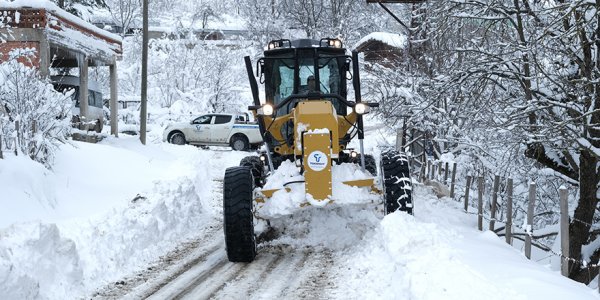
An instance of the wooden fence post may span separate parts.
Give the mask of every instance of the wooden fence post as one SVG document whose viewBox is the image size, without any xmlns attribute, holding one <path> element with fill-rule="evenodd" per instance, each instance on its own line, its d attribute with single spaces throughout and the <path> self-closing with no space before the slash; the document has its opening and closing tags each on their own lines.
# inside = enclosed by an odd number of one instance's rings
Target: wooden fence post
<svg viewBox="0 0 600 300">
<path fill-rule="evenodd" d="M 447 162 L 445 162 L 444 177 L 444 184 L 446 185 L 448 184 L 447 179 L 448 181 L 448 177 L 449 171 L 448 173 L 449 163 Z"/>
<path fill-rule="evenodd" d="M 450 196 L 453 200 L 454 199 L 455 185 L 456 169 L 457 167 L 456 162 L 453 162 L 453 165 L 451 179 L 451 185 Z"/>
<path fill-rule="evenodd" d="M 427 164 L 426 154 L 423 146 L 423 151 L 421 157 L 421 181 L 424 182 L 426 178 Z M 424 145 L 426 144 L 422 144 Z"/>
<path fill-rule="evenodd" d="M 436 180 L 436 168 L 437 164 L 433 162 L 432 163 L 431 165 L 432 169 L 431 176 L 431 180 Z"/>
<path fill-rule="evenodd" d="M 494 178 L 493 189 L 492 199 L 491 208 L 491 219 L 489 225 L 489 229 L 490 231 L 494 231 L 494 229 L 496 214 L 497 200 L 498 196 L 499 182 L 500 176 L 496 174 Z"/>
<path fill-rule="evenodd" d="M 533 231 L 533 219 L 534 209 L 536 194 L 536 182 L 529 182 L 529 190 L 528 209 L 526 230 L 525 250 L 525 254 L 528 259 L 531 259 L 531 247 Z"/>
<path fill-rule="evenodd" d="M 19 122 L 17 119 L 15 122 L 15 130 L 17 134 L 16 133 L 15 146 L 15 156 L 17 156 L 19 151 L 18 150 L 20 146 Z"/>
<path fill-rule="evenodd" d="M 34 159 L 35 156 L 34 155 L 36 151 L 35 137 L 37 130 L 37 124 L 36 120 L 33 120 L 32 123 L 32 133 L 31 140 L 29 143 L 28 148 L 28 152 L 31 159 Z"/>
<path fill-rule="evenodd" d="M 513 180 L 512 178 L 508 178 L 507 185 L 507 220 L 505 228 L 505 239 L 507 244 L 512 245 L 512 217 L 513 195 Z"/>
<path fill-rule="evenodd" d="M 465 195 L 464 208 L 465 212 L 468 212 L 468 205 L 470 188 L 471 184 L 472 177 L 473 176 L 469 175 L 467 177 Z"/>
<path fill-rule="evenodd" d="M 561 262 L 561 273 L 564 277 L 569 275 L 569 262 L 567 258 L 570 256 L 569 249 L 569 224 L 568 201 L 568 191 L 566 187 L 562 186 L 559 188 L 560 202 L 560 208 L 561 216 L 560 220 L 561 248 L 561 255 L 562 253 Z"/>
<path fill-rule="evenodd" d="M 478 228 L 481 232 L 483 229 L 483 199 L 484 177 L 479 175 L 478 180 Z"/>
</svg>

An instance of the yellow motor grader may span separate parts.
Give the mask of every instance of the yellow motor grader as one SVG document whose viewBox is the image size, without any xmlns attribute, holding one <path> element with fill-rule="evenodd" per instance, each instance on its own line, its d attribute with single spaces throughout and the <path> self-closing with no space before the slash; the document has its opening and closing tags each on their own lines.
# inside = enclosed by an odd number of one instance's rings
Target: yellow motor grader
<svg viewBox="0 0 600 300">
<path fill-rule="evenodd" d="M 361 98 L 358 53 L 353 51 L 350 57 L 339 39 L 326 38 L 319 40 L 306 39 L 294 40 L 274 40 L 269 43 L 262 58 L 257 62 L 257 74 L 265 88 L 265 102 L 260 102 L 258 85 L 250 58 L 245 56 L 245 61 L 254 102 L 249 108 L 255 115 L 265 144 L 262 155 L 244 157 L 238 167 L 232 167 L 225 170 L 223 196 L 224 229 L 228 259 L 233 262 L 252 262 L 256 254 L 256 241 L 254 229 L 254 219 L 258 209 L 269 201 L 277 201 L 273 195 L 291 192 L 290 185 L 303 185 L 303 201 L 300 206 L 318 205 L 323 206 L 333 202 L 332 191 L 332 169 L 344 163 L 360 164 L 362 171 L 366 171 L 372 177 L 355 180 L 343 181 L 344 185 L 367 189 L 372 193 L 380 194 L 386 214 L 399 210 L 412 214 L 412 200 L 409 162 L 404 154 L 391 150 L 382 152 L 378 171 L 374 156 L 364 154 L 363 115 L 379 104 L 363 102 Z M 286 182 L 278 188 L 265 188 L 271 180 L 278 180 L 277 169 L 284 163 L 297 169 L 300 178 L 295 178 L 293 182 Z M 360 153 L 348 149 L 348 145 L 355 136 L 359 138 Z M 347 100 L 347 82 L 352 79 L 354 90 L 354 101 Z M 378 175 L 381 180 L 375 180 Z"/>
</svg>

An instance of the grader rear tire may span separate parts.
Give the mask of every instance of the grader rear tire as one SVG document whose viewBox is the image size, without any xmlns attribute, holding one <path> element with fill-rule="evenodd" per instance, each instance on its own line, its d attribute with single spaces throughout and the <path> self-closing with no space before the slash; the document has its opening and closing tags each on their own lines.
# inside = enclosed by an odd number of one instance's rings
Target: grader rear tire
<svg viewBox="0 0 600 300">
<path fill-rule="evenodd" d="M 410 176 L 409 163 L 408 158 L 405 154 L 394 151 L 388 151 L 381 154 L 381 171 L 384 184 L 385 193 L 384 210 L 386 215 L 394 212 L 398 210 L 413 214 L 412 185 Z"/>
<path fill-rule="evenodd" d="M 377 174 L 376 160 L 375 159 L 372 155 L 366 153 L 365 158 L 365 170 L 372 174 L 370 175 L 376 176 Z M 358 164 L 360 167 L 361 163 L 361 154 L 358 154 L 356 158 L 351 158 L 350 161 L 352 163 Z"/>
<path fill-rule="evenodd" d="M 223 201 L 224 229 L 226 248 L 228 259 L 232 262 L 252 262 L 256 255 L 256 241 L 254 233 L 253 214 L 252 208 L 253 202 L 253 178 L 250 167 L 231 167 L 226 170 L 224 180 Z"/>
<path fill-rule="evenodd" d="M 239 165 L 244 166 L 250 168 L 254 179 L 255 186 L 260 187 L 264 186 L 263 185 L 262 181 L 263 179 L 264 171 L 264 164 L 260 159 L 258 156 L 249 156 L 242 158 Z"/>
</svg>

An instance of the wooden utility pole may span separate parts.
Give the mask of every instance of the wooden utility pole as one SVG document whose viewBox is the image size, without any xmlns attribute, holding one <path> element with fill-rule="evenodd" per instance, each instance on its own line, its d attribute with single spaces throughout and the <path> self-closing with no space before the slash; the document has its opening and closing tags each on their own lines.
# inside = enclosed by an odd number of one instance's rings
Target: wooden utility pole
<svg viewBox="0 0 600 300">
<path fill-rule="evenodd" d="M 481 232 L 483 229 L 483 203 L 484 183 L 484 177 L 479 175 L 478 180 L 478 228 Z"/>
<path fill-rule="evenodd" d="M 118 105 L 117 78 L 117 65 L 115 60 L 109 67 L 110 79 L 110 113 L 111 117 L 110 121 L 111 129 L 111 134 L 118 138 L 118 118 L 117 120 L 118 110 L 117 105 Z"/>
<path fill-rule="evenodd" d="M 147 103 L 147 78 L 148 44 L 148 0 L 143 0 L 143 34 L 142 57 L 142 64 L 141 87 L 141 98 L 140 121 L 140 139 L 142 144 L 146 144 Z"/>
</svg>

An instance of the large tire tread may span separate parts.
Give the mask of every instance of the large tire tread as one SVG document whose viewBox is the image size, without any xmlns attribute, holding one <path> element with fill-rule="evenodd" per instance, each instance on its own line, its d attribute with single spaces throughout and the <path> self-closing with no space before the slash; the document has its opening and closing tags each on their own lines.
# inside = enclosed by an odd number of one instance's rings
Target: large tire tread
<svg viewBox="0 0 600 300">
<path fill-rule="evenodd" d="M 223 202 L 224 228 L 227 256 L 231 262 L 252 262 L 256 255 L 256 240 L 254 235 L 253 216 L 252 208 L 253 202 L 252 196 L 253 190 L 253 177 L 250 168 L 242 166 L 243 167 L 236 167 L 228 168 L 225 173 L 223 192 L 224 198 Z"/>
<path fill-rule="evenodd" d="M 255 186 L 260 187 L 264 186 L 263 185 L 264 169 L 264 164 L 260 159 L 258 156 L 249 156 L 242 158 L 239 165 L 247 167 L 251 169 L 254 180 Z"/>
<path fill-rule="evenodd" d="M 381 154 L 381 167 L 384 186 L 385 187 L 384 202 L 386 214 L 392 213 L 398 210 L 413 214 L 412 183 L 410 176 L 409 162 L 407 157 L 405 154 L 394 151 L 387 151 Z"/>
<path fill-rule="evenodd" d="M 376 162 L 375 158 L 371 155 L 369 154 L 365 154 L 365 170 L 372 174 L 370 175 L 376 176 L 377 174 L 377 169 Z M 349 162 L 352 163 L 358 164 L 360 167 L 361 163 L 361 154 L 358 154 L 356 158 L 351 158 Z"/>
</svg>

